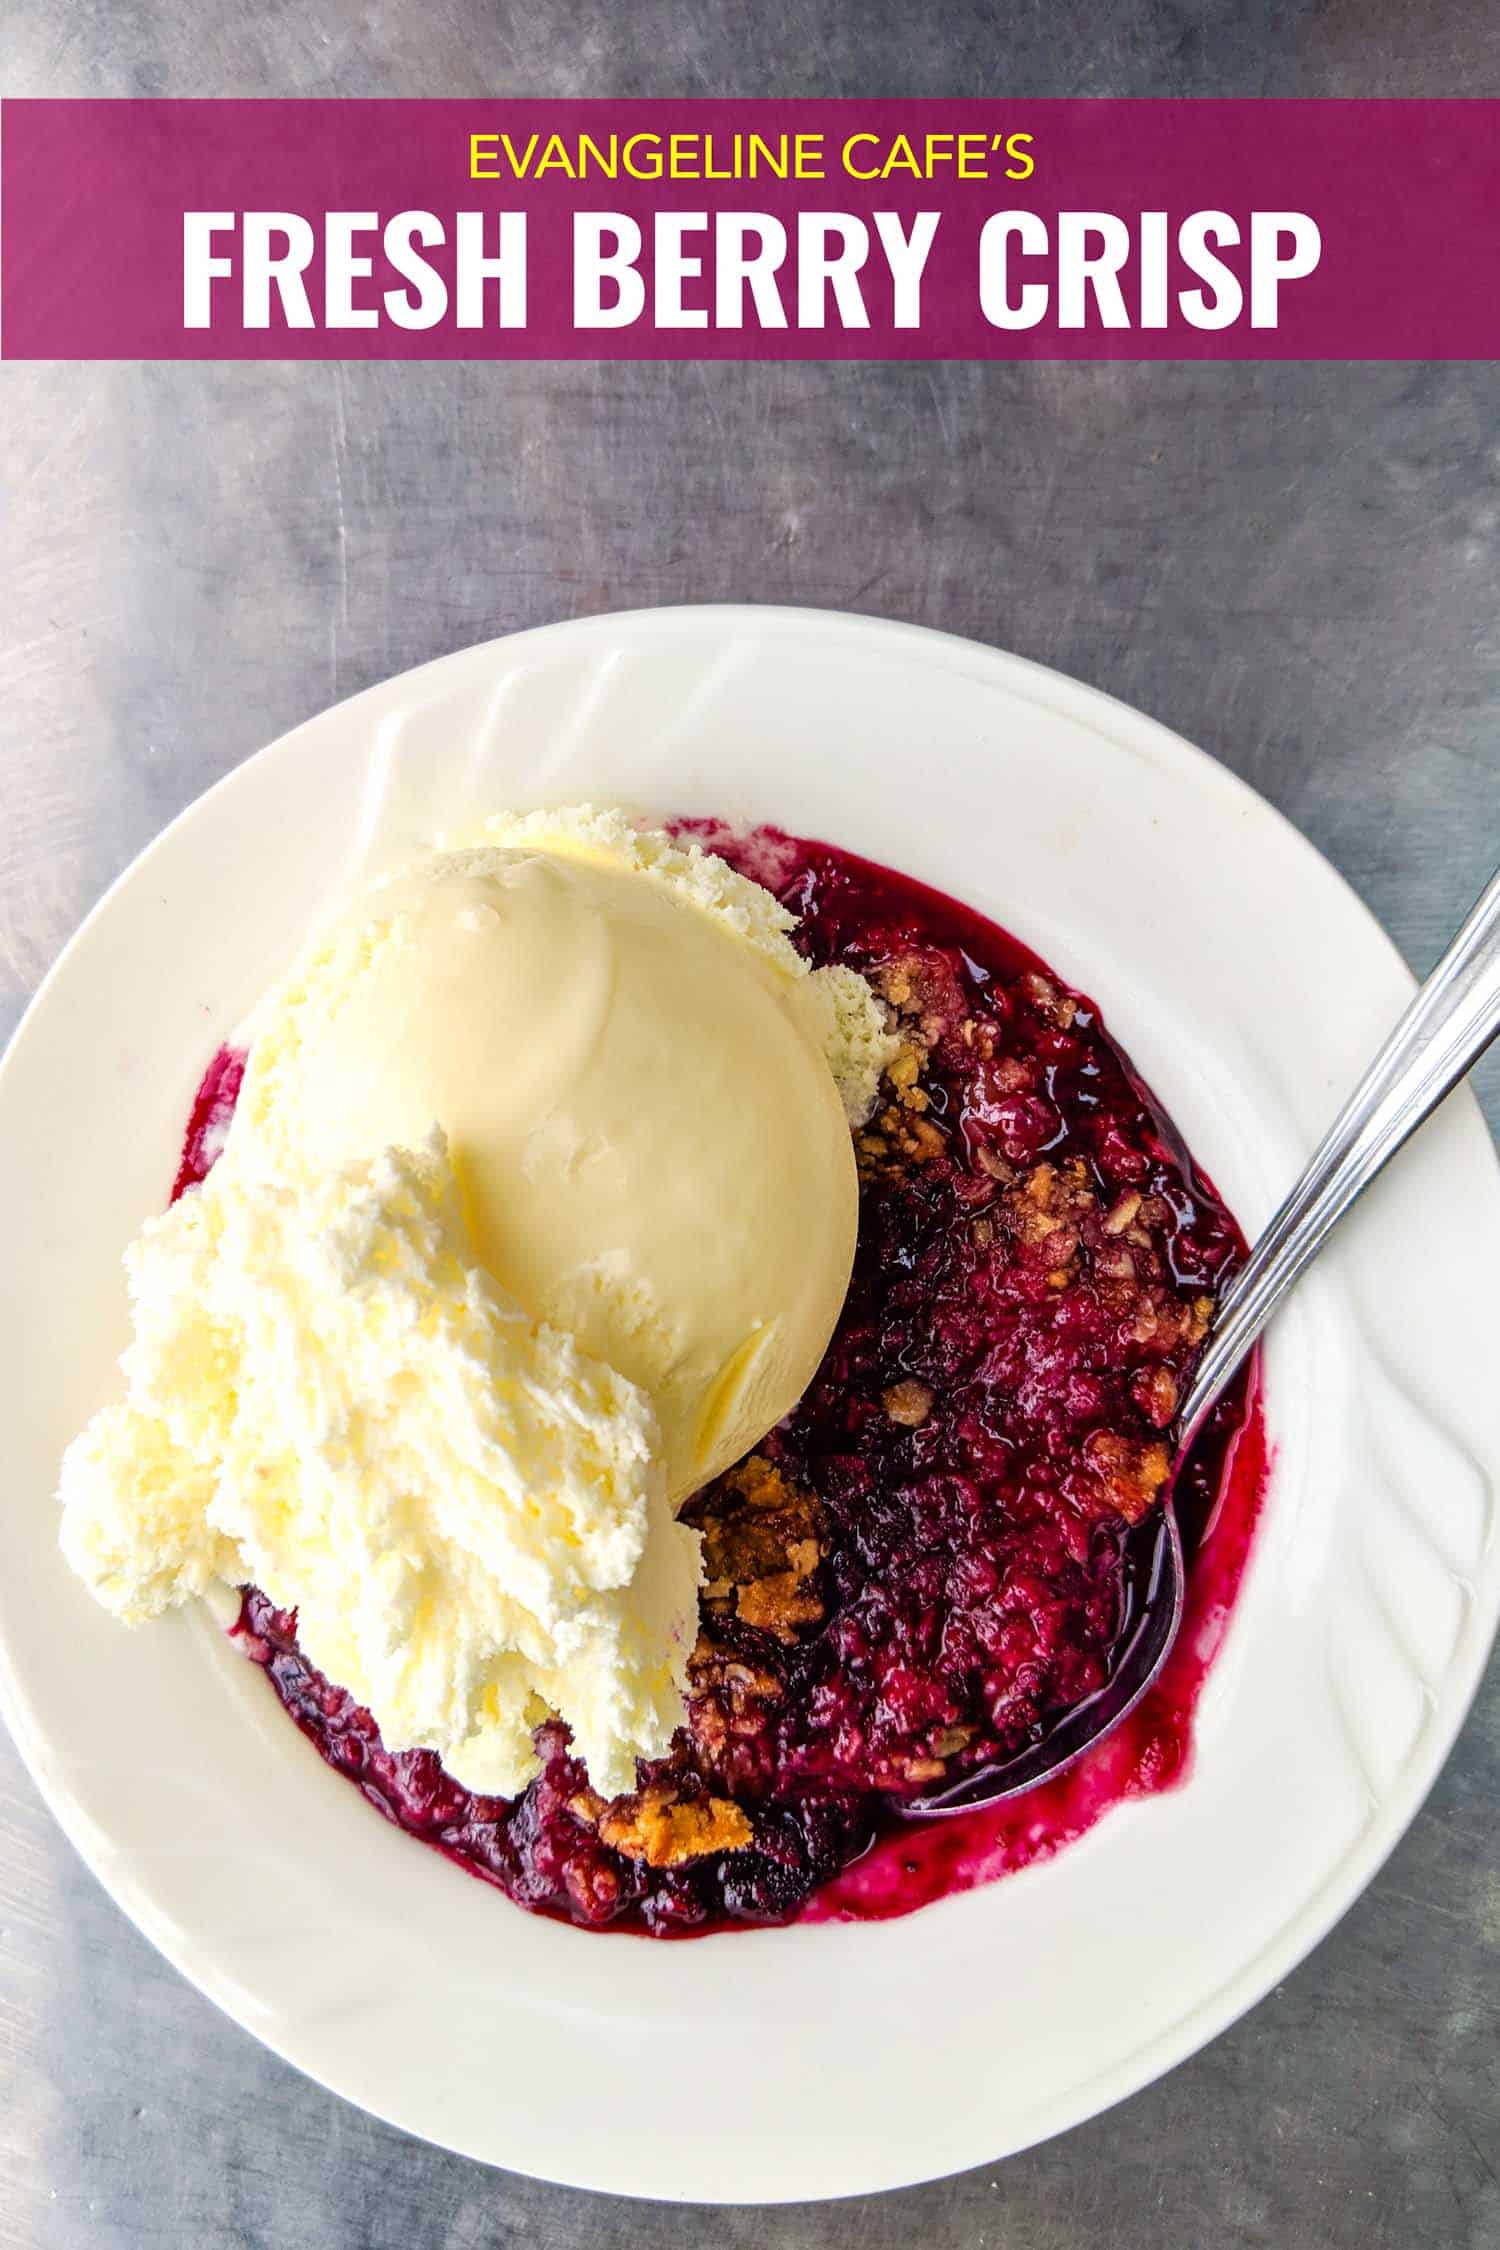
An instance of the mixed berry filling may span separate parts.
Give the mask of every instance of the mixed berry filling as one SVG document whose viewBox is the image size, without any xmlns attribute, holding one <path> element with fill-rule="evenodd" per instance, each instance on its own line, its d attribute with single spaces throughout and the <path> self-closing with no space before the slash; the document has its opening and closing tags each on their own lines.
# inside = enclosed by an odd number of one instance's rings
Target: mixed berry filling
<svg viewBox="0 0 1500 2250">
<path fill-rule="evenodd" d="M 705 1577 L 686 1723 L 666 1758 L 640 1766 L 634 1793 L 606 1802 L 593 1791 L 559 1721 L 538 1730 L 542 1771 L 516 1801 L 475 1796 L 451 1780 L 431 1751 L 387 1752 L 371 1716 L 302 1657 L 294 1618 L 247 1588 L 238 1633 L 301 1728 L 387 1817 L 536 1911 L 664 1936 L 815 1914 L 892 1914 L 1056 1847 L 1116 1798 L 1164 1786 L 1182 1771 L 1196 1689 L 1231 1597 L 1256 1507 L 1262 1460 L 1256 1411 L 1243 1383 L 1221 1406 L 1174 1494 L 1193 1564 L 1188 1629 L 1164 1679 L 1131 1720 L 1069 1775 L 1005 1806 L 926 1826 L 910 1817 L 917 1800 L 1027 1749 L 1107 1681 L 1129 1607 L 1132 1571 L 1170 1470 L 1173 1418 L 1221 1286 L 1245 1251 L 1235 1223 L 1087 1001 L 997 926 L 926 887 L 823 844 L 694 824 L 700 839 L 778 894 L 801 917 L 796 941 L 813 963 L 845 962 L 870 978 L 900 1039 L 875 1113 L 857 1137 L 862 1213 L 851 1291 L 821 1368 L 795 1412 L 684 1511 L 704 1535 Z M 195 1109 L 179 1189 L 209 1168 L 238 1088 L 235 1058 L 217 1058 Z"/>
</svg>

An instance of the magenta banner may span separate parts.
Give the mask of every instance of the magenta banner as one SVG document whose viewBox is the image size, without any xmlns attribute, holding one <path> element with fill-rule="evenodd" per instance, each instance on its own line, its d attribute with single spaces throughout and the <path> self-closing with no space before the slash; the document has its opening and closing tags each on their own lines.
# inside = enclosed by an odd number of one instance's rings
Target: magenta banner
<svg viewBox="0 0 1500 2250">
<path fill-rule="evenodd" d="M 0 105 L 0 349 L 9 358 L 1453 359 L 1500 359 L 1500 102 L 1058 101 L 8 101 Z"/>
</svg>

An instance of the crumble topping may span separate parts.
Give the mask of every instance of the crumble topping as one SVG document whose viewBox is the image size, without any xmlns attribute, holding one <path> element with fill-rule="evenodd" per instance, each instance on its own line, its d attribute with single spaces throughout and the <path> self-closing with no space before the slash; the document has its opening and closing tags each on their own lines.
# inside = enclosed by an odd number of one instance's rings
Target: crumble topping
<svg viewBox="0 0 1500 2250">
<path fill-rule="evenodd" d="M 758 1453 L 730 1472 L 683 1514 L 703 1532 L 704 1605 L 711 1615 L 731 1614 L 744 1624 L 790 1641 L 801 1626 L 818 1622 L 825 1612 L 814 1583 L 822 1552 L 823 1516 L 816 1498 L 792 1486 L 783 1472 Z"/>
<path fill-rule="evenodd" d="M 784 1692 L 779 1673 L 703 1633 L 689 1663 L 689 1722 L 695 1753 L 711 1779 L 741 1800 L 762 1798 L 774 1775 L 769 1754 L 776 1711 Z"/>
<path fill-rule="evenodd" d="M 1149 1511 L 1169 1476 L 1172 1455 L 1165 1444 L 1158 1442 L 1147 1443 L 1101 1429 L 1091 1434 L 1083 1446 L 1086 1458 L 1099 1477 L 1109 1504 L 1132 1525 L 1140 1521 Z"/>
<path fill-rule="evenodd" d="M 931 1385 L 909 1378 L 888 1386 L 882 1395 L 886 1413 L 893 1422 L 909 1428 L 917 1428 L 926 1420 L 933 1407 L 935 1395 Z"/>
<path fill-rule="evenodd" d="M 740 1806 L 724 1797 L 683 1798 L 669 1782 L 654 1782 L 637 1794 L 616 1800 L 601 1812 L 596 1823 L 601 1841 L 624 1856 L 656 1868 L 676 1867 L 703 1856 L 740 1850 L 752 1841 L 751 1824 Z"/>
</svg>

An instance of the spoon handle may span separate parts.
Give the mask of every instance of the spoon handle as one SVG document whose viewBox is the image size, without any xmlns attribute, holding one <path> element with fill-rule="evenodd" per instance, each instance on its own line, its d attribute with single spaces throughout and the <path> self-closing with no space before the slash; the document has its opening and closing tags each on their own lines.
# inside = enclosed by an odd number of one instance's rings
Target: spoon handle
<svg viewBox="0 0 1500 2250">
<path fill-rule="evenodd" d="M 1184 1449 L 1280 1303 L 1345 1213 L 1397 1150 L 1476 1061 L 1500 1028 L 1500 875 L 1496 871 L 1444 956 L 1413 999 L 1226 1292 L 1180 1414 L 1178 1444 Z"/>
</svg>

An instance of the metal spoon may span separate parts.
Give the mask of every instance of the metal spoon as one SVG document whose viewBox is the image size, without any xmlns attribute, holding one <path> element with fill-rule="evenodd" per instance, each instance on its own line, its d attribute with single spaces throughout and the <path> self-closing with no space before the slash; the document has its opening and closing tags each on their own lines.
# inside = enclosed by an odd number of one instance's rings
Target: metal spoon
<svg viewBox="0 0 1500 2250">
<path fill-rule="evenodd" d="M 1221 1300 L 1177 1420 L 1173 1467 L 1161 1508 L 1128 1560 L 1127 1623 L 1108 1683 L 1014 1757 L 967 1774 L 952 1785 L 898 1804 L 904 1817 L 944 1817 L 995 1804 L 1063 1771 L 1123 1720 L 1156 1680 L 1175 1642 L 1183 1612 L 1187 1572 L 1171 1494 L 1195 1439 L 1276 1309 L 1361 1193 L 1485 1050 L 1500 1028 L 1500 877 L 1495 873 L 1441 961 L 1421 987 Z"/>
</svg>

